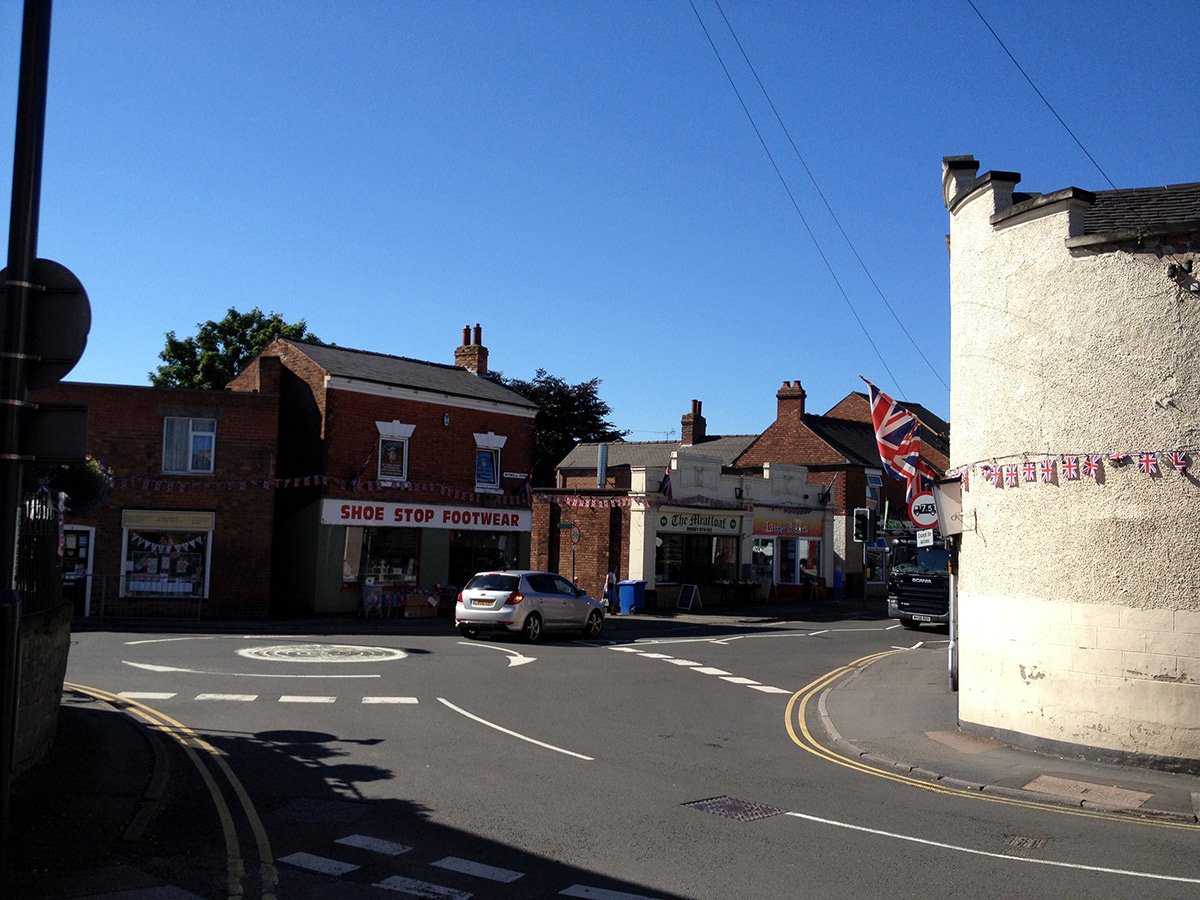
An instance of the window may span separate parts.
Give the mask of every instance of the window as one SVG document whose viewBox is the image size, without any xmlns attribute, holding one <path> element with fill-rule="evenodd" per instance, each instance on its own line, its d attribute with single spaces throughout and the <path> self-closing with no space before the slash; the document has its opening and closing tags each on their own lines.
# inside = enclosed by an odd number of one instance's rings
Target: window
<svg viewBox="0 0 1200 900">
<path fill-rule="evenodd" d="M 203 598 L 208 596 L 211 541 L 215 525 L 215 515 L 211 512 L 140 510 L 123 510 L 121 520 L 124 531 L 121 573 L 121 595 L 125 597 L 154 597 Z"/>
<path fill-rule="evenodd" d="M 212 474 L 214 470 L 214 459 L 216 423 L 214 419 L 167 417 L 164 424 L 163 457 L 163 471 L 167 473 Z"/>
<path fill-rule="evenodd" d="M 364 582 L 376 584 L 415 585 L 419 579 L 418 563 L 420 556 L 420 533 L 417 529 L 403 528 L 347 527 L 343 563 L 343 585 Z"/>
<path fill-rule="evenodd" d="M 378 451 L 378 479 L 385 485 L 394 485 L 408 481 L 409 442 L 415 429 L 414 425 L 402 423 L 396 419 L 391 421 L 376 421 L 377 430 L 380 436 Z"/>
<path fill-rule="evenodd" d="M 506 436 L 497 436 L 492 431 L 485 434 L 474 433 L 476 443 L 475 464 L 475 487 L 476 491 L 493 492 L 500 492 L 500 453 L 507 440 Z"/>
</svg>

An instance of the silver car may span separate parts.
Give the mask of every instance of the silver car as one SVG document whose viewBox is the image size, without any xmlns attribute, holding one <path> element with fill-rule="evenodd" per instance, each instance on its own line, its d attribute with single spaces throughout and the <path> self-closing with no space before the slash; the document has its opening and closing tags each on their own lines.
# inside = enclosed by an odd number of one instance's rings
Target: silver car
<svg viewBox="0 0 1200 900">
<path fill-rule="evenodd" d="M 598 637 L 604 630 L 604 611 L 602 603 L 576 587 L 567 579 L 555 573 L 519 570 L 502 570 L 476 573 L 458 595 L 455 610 L 455 622 L 460 634 L 472 639 L 484 630 L 504 630 L 521 633 L 530 643 L 539 640 L 544 629 L 571 629 L 593 638 Z"/>
</svg>

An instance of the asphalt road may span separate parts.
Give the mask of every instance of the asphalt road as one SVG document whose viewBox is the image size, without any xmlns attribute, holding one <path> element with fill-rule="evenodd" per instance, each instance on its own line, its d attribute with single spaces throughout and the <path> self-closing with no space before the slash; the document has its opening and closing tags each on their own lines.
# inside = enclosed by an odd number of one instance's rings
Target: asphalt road
<svg viewBox="0 0 1200 900">
<path fill-rule="evenodd" d="M 601 641 L 556 635 L 535 646 L 504 637 L 467 641 L 439 622 L 417 631 L 291 634 L 173 634 L 90 632 L 74 635 L 67 681 L 93 697 L 121 696 L 156 736 L 170 769 L 169 786 L 144 829 L 146 869 L 196 896 L 225 897 L 240 879 L 250 895 L 309 898 L 407 895 L 437 897 L 644 897 L 1079 896 L 1195 896 L 1198 886 L 1146 876 L 1195 868 L 1198 832 L 1113 817 L 1080 818 L 1053 807 L 940 794 L 823 759 L 796 740 L 795 703 L 807 687 L 848 662 L 901 645 L 919 653 L 944 653 L 945 634 L 904 632 L 885 619 L 824 622 L 684 618 L 614 618 Z"/>
</svg>

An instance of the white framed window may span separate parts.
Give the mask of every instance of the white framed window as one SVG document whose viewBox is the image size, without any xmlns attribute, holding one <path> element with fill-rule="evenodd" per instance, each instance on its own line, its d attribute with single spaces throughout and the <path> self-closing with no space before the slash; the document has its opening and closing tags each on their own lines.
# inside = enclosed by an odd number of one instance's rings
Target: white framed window
<svg viewBox="0 0 1200 900">
<path fill-rule="evenodd" d="M 164 421 L 163 456 L 162 468 L 164 473 L 197 474 L 212 474 L 214 470 L 216 419 L 206 418 L 166 417 Z"/>
<path fill-rule="evenodd" d="M 507 436 L 498 436 L 491 432 L 484 434 L 475 433 L 476 448 L 475 459 L 475 490 L 485 492 L 500 492 L 501 454 L 502 449 L 507 440 Z"/>
<path fill-rule="evenodd" d="M 378 451 L 378 479 L 385 484 L 398 484 L 408 481 L 409 445 L 415 426 L 394 420 L 389 422 L 377 421 L 376 425 L 380 436 Z"/>
</svg>

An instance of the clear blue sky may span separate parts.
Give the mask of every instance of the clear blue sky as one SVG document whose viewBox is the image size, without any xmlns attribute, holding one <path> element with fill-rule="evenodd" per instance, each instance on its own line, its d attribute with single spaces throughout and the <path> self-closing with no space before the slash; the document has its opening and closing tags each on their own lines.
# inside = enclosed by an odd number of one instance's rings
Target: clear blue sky
<svg viewBox="0 0 1200 900">
<path fill-rule="evenodd" d="M 185 337 L 230 308 L 276 311 L 338 345 L 450 363 L 464 324 L 482 323 L 494 370 L 527 379 L 540 367 L 573 383 L 598 376 L 615 424 L 640 440 L 663 438 L 699 398 L 712 433 L 757 433 L 774 418 L 776 391 L 784 380 L 801 379 L 812 411 L 822 412 L 869 378 L 896 396 L 949 413 L 948 221 L 939 190 L 942 156 L 973 154 L 986 169 L 1019 171 L 1023 190 L 1106 189 L 1107 183 L 1017 70 L 967 2 L 778 3 L 694 0 L 804 217 L 807 229 L 749 122 L 688 0 L 628 2 L 272 2 L 59 0 L 54 11 L 39 253 L 75 270 L 90 294 L 94 319 L 88 347 L 70 380 L 146 385 L 169 330 Z M 1117 188 L 1196 181 L 1200 139 L 1189 98 L 1196 85 L 1192 2 L 974 2 Z M 0 179 L 10 186 L 22 4 L 0 1 Z M 723 9 L 804 160 L 880 291 L 862 271 L 764 99 L 721 15 Z M 906 338 L 880 292 L 916 341 Z"/>
</svg>

